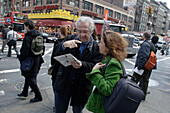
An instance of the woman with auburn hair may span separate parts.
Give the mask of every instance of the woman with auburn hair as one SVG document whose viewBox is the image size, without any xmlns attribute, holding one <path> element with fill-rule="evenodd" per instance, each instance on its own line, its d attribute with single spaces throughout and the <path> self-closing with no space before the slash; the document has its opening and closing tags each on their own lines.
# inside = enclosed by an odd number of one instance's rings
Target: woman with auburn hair
<svg viewBox="0 0 170 113">
<path fill-rule="evenodd" d="M 67 25 L 62 25 L 60 28 L 60 38 L 58 39 L 65 39 L 67 37 L 68 33 Z"/>
<path fill-rule="evenodd" d="M 102 36 L 101 38 L 101 42 L 99 43 L 99 47 L 100 53 L 104 55 L 105 57 L 105 59 L 101 62 L 96 64 L 93 68 L 91 72 L 86 74 L 86 76 L 91 82 L 93 87 L 91 93 L 91 94 L 86 105 L 86 108 L 90 111 L 96 113 L 104 113 L 103 99 L 103 95 L 108 96 L 110 96 L 116 84 L 120 79 L 123 75 L 123 71 L 121 67 L 120 61 L 122 62 L 126 57 L 127 56 L 127 52 L 126 48 L 128 44 L 127 43 L 123 37 L 119 34 L 115 32 L 110 30 L 105 30 L 107 31 L 104 31 Z"/>
</svg>

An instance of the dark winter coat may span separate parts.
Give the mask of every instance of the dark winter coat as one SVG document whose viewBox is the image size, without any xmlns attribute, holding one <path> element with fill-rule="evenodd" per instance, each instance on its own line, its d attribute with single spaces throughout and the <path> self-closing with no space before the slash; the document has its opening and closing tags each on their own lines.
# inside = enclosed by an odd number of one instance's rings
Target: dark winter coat
<svg viewBox="0 0 170 113">
<path fill-rule="evenodd" d="M 24 76 L 28 76 L 26 77 L 31 76 L 29 77 L 33 76 L 36 76 L 38 73 L 40 69 L 41 64 L 44 62 L 42 56 L 43 55 L 34 55 L 31 50 L 31 45 L 33 38 L 34 38 L 40 35 L 39 31 L 38 31 L 34 29 L 29 31 L 25 34 L 25 37 L 23 41 L 22 46 L 20 50 L 20 55 L 18 56 L 20 63 L 28 57 L 30 57 L 34 58 L 34 61 L 32 69 L 28 72 L 26 72 L 22 71 L 22 75 Z"/>
<path fill-rule="evenodd" d="M 62 55 L 65 54 L 70 53 L 82 62 L 82 67 L 78 69 L 76 69 L 71 66 L 65 67 L 61 64 L 57 65 L 54 71 L 53 72 L 56 76 L 55 85 L 55 89 L 60 95 L 64 95 L 71 96 L 71 105 L 77 105 L 77 106 L 81 105 L 85 105 L 86 101 L 87 102 L 90 92 L 91 82 L 86 78 L 85 74 L 91 72 L 91 71 L 95 64 L 101 61 L 103 57 L 104 56 L 100 54 L 99 49 L 97 42 L 92 39 L 87 46 L 82 55 L 80 59 L 79 44 L 77 48 L 69 49 L 70 48 L 65 48 L 65 50 L 61 50 L 62 44 L 64 43 L 57 45 L 55 54 L 54 56 Z M 65 40 L 65 41 L 74 39 L 78 40 L 79 39 L 78 36 L 76 38 L 72 36 L 68 36 Z"/>
<path fill-rule="evenodd" d="M 152 42 L 148 41 L 150 40 L 145 40 L 142 44 L 138 52 L 137 58 L 136 62 L 135 67 L 138 67 L 138 69 L 145 69 L 144 66 L 149 58 L 151 50 L 152 52 L 153 50 L 156 55 L 156 49 Z"/>
<path fill-rule="evenodd" d="M 10 31 L 9 28 L 4 28 L 3 27 L 2 32 L 3 39 L 7 39 L 7 32 Z"/>
</svg>

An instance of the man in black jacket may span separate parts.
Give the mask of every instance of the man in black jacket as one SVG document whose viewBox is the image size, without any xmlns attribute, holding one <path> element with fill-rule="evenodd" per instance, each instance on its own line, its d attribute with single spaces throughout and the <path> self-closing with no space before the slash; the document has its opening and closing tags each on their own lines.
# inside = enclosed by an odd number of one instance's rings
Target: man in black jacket
<svg viewBox="0 0 170 113">
<path fill-rule="evenodd" d="M 148 85 L 151 72 L 152 71 L 147 70 L 144 66 L 149 58 L 150 56 L 151 51 L 155 51 L 154 52 L 156 55 L 156 51 L 155 47 L 151 41 L 150 43 L 150 39 L 151 35 L 149 32 L 145 32 L 143 35 L 144 41 L 141 46 L 138 52 L 137 58 L 136 60 L 135 69 L 137 66 L 138 71 L 139 70 L 143 69 L 144 71 L 142 75 L 140 75 L 134 72 L 133 76 L 137 79 L 132 79 L 137 83 L 141 80 L 142 80 L 141 87 L 142 91 L 144 92 L 144 96 L 143 100 L 145 100 L 147 92 Z"/>
<path fill-rule="evenodd" d="M 1 51 L 3 54 L 4 50 L 4 49 L 8 41 L 7 36 L 7 32 L 10 31 L 7 24 L 4 24 L 2 31 L 3 42 Z"/>
<path fill-rule="evenodd" d="M 25 71 L 21 70 L 21 74 L 25 77 L 25 82 L 23 90 L 20 94 L 17 95 L 20 97 L 27 97 L 28 95 L 28 91 L 29 85 L 35 94 L 35 98 L 31 99 L 30 102 L 33 102 L 42 101 L 42 97 L 38 87 L 37 84 L 37 75 L 39 72 L 41 64 L 44 62 L 42 56 L 43 55 L 34 55 L 32 51 L 31 50 L 31 45 L 33 38 L 35 38 L 40 35 L 39 31 L 35 30 L 34 28 L 34 24 L 31 20 L 27 20 L 24 22 L 25 28 L 27 32 L 25 35 L 25 37 L 23 41 L 22 46 L 20 50 L 20 55 L 18 57 L 21 64 L 25 59 L 29 57 L 33 58 L 33 62 L 34 60 L 32 67 L 30 71 Z"/>
<path fill-rule="evenodd" d="M 93 20 L 89 17 L 87 17 L 81 16 L 77 21 L 78 36 L 69 36 L 61 43 L 55 46 L 56 50 L 53 55 L 57 56 L 65 54 L 70 53 L 82 62 L 78 63 L 74 62 L 71 62 L 71 66 L 64 67 L 62 64 L 58 64 L 54 69 L 55 69 L 52 74 L 57 77 L 56 78 L 54 87 L 55 89 L 55 113 L 66 113 L 67 109 L 68 109 L 69 101 L 71 100 L 70 104 L 73 108 L 73 112 L 76 113 L 82 113 L 82 109 L 83 109 L 88 99 L 90 92 L 90 88 L 91 84 L 89 80 L 87 79 L 86 78 L 85 73 L 87 73 L 91 71 L 93 67 L 96 63 L 101 61 L 103 57 L 104 56 L 100 54 L 98 45 L 91 35 L 94 28 L 94 24 Z"/>
</svg>

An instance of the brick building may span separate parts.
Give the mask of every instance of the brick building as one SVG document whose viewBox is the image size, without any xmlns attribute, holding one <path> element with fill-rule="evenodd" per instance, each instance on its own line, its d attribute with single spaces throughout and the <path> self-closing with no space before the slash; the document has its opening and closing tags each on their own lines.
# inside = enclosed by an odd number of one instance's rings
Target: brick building
<svg viewBox="0 0 170 113">
<path fill-rule="evenodd" d="M 106 8 L 109 9 L 109 15 L 108 19 L 112 21 L 117 23 L 119 22 L 126 25 L 127 26 L 129 31 L 131 31 L 133 30 L 135 14 L 135 9 L 131 8 L 129 8 L 126 10 L 123 9 L 123 1 L 116 5 L 113 5 L 113 0 L 25 0 L 19 1 L 21 0 L 15 0 L 14 6 L 15 8 L 15 10 L 25 13 L 48 13 L 56 9 L 60 9 L 64 10 L 69 11 L 73 14 L 74 12 L 79 16 L 85 15 L 88 16 L 92 17 L 94 19 L 103 19 L 104 17 L 105 10 Z M 5 11 L 0 15 L 3 15 L 3 13 L 7 13 L 7 10 L 6 10 L 9 6 L 9 11 L 12 11 L 12 1 L 14 0 L 1 0 L 1 4 L 4 3 L 4 6 L 8 6 L 3 8 Z"/>
</svg>

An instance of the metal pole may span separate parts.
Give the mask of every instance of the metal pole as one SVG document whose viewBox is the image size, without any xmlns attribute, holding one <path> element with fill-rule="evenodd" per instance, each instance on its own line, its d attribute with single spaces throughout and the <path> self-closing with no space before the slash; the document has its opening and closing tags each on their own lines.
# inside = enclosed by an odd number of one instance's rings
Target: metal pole
<svg viewBox="0 0 170 113">
<path fill-rule="evenodd" d="M 62 9 L 62 0 L 60 0 L 60 9 Z"/>
<path fill-rule="evenodd" d="M 7 11 L 7 15 L 9 12 L 9 0 L 7 0 L 7 5 L 6 7 Z"/>
</svg>

